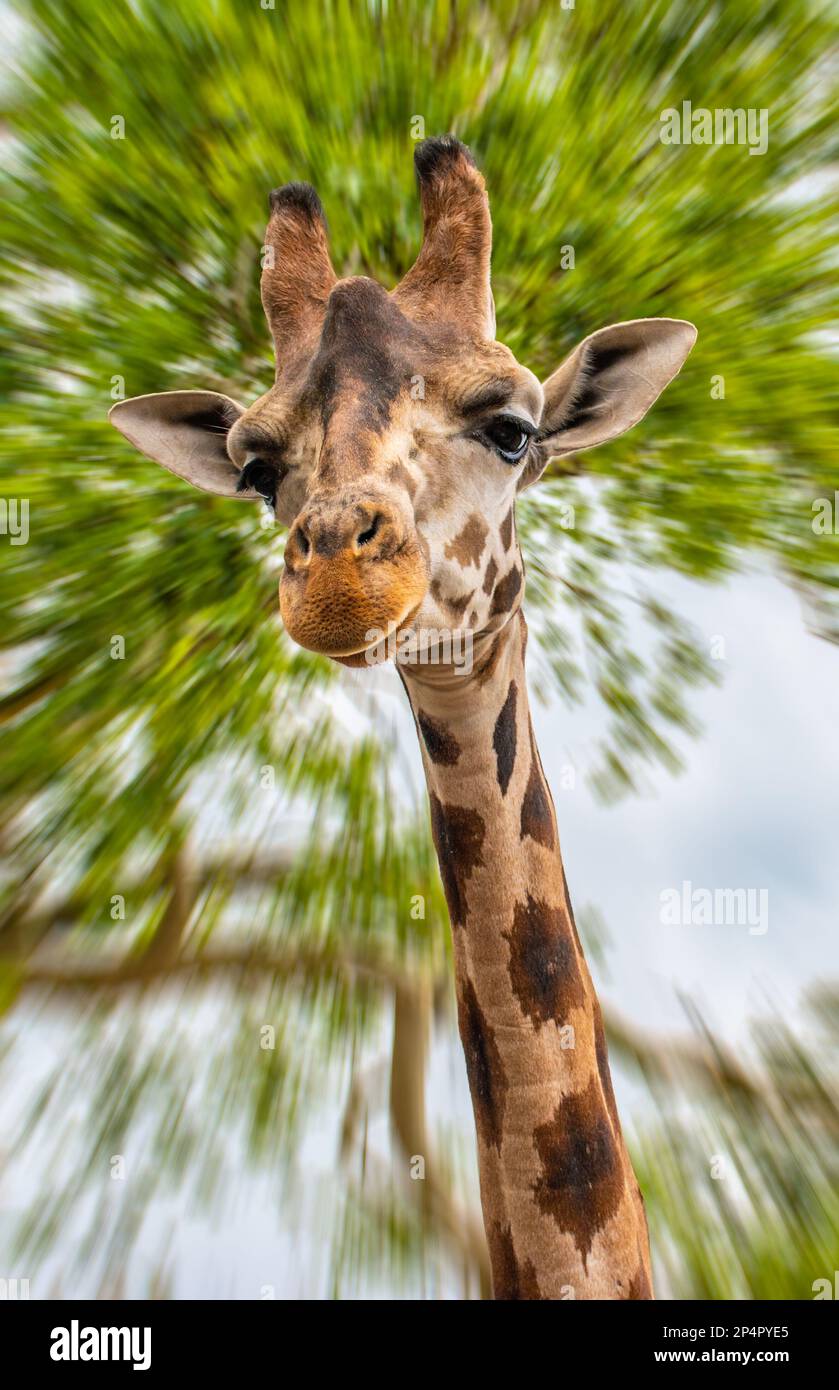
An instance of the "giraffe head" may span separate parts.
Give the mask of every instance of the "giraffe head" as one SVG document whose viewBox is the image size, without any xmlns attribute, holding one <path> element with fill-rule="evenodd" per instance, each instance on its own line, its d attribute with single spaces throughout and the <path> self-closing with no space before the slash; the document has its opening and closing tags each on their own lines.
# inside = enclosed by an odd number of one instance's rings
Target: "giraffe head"
<svg viewBox="0 0 839 1390">
<path fill-rule="evenodd" d="M 513 525 L 516 493 L 536 480 L 552 458 L 603 443 L 635 425 L 679 370 L 696 338 L 694 327 L 678 319 L 644 319 L 606 327 L 584 339 L 543 385 L 495 337 L 495 315 L 490 283 L 491 220 L 484 182 L 467 148 L 452 137 L 423 141 L 415 156 L 424 223 L 422 250 L 401 283 L 390 292 L 368 277 L 337 278 L 330 260 L 323 210 L 312 187 L 289 183 L 272 194 L 260 290 L 278 361 L 275 383 L 247 409 L 215 391 L 176 391 L 122 401 L 111 410 L 112 422 L 138 449 L 199 488 L 232 498 L 264 500 L 288 531 L 279 603 L 288 632 L 301 645 L 352 664 L 363 664 L 384 635 L 411 633 L 426 647 L 456 629 L 481 635 L 503 625 L 521 601 L 524 574 Z"/>
</svg>

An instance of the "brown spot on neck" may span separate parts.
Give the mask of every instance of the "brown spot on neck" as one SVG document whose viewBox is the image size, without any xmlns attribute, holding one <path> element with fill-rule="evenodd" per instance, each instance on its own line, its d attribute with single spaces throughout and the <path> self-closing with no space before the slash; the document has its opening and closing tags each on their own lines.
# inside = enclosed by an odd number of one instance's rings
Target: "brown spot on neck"
<svg viewBox="0 0 839 1390">
<path fill-rule="evenodd" d="M 503 933 L 510 946 L 509 973 L 514 993 L 524 1014 L 531 1019 L 537 1031 L 546 1023 L 553 1022 L 559 1027 L 566 1023 L 574 1010 L 584 1008 L 588 998 L 567 913 L 563 908 L 552 908 L 528 892 L 525 902 L 516 903 L 511 931 Z"/>
<path fill-rule="evenodd" d="M 593 1076 L 584 1091 L 565 1096 L 558 1105 L 552 1119 L 535 1130 L 534 1141 L 543 1169 L 533 1188 L 535 1200 L 540 1209 L 555 1220 L 561 1231 L 571 1234 L 582 1256 L 584 1267 L 596 1236 L 616 1213 L 623 1198 L 626 1184 L 619 1146 L 604 1106 L 598 1076 Z"/>
<path fill-rule="evenodd" d="M 517 1260 L 510 1226 L 491 1221 L 487 1233 L 492 1273 L 494 1299 L 511 1301 L 542 1300 L 542 1295 L 532 1262 L 526 1258 L 521 1265 Z"/>
<path fill-rule="evenodd" d="M 456 805 L 444 805 L 433 792 L 429 792 L 432 831 L 445 893 L 453 926 L 462 926 L 466 923 L 467 909 L 465 885 L 476 867 L 483 865 L 482 852 L 486 825 L 477 811 Z"/>
<path fill-rule="evenodd" d="M 516 728 L 517 686 L 515 681 L 511 681 L 505 701 L 495 723 L 493 735 L 493 747 L 496 755 L 497 773 L 497 780 L 503 796 L 506 794 L 515 764 L 517 735 Z"/>
<path fill-rule="evenodd" d="M 528 836 L 549 850 L 555 848 L 556 840 L 550 796 L 541 766 L 532 726 L 530 725 L 531 767 L 527 785 L 522 803 L 520 817 L 520 832 L 522 840 Z"/>
<path fill-rule="evenodd" d="M 439 765 L 452 766 L 456 764 L 461 754 L 461 747 L 444 722 L 433 718 L 422 711 L 418 710 L 417 719 L 426 749 L 432 762 Z"/>
<path fill-rule="evenodd" d="M 488 596 L 492 591 L 498 571 L 498 567 L 494 558 L 491 556 L 488 562 L 482 587 L 484 593 Z"/>
<path fill-rule="evenodd" d="M 509 612 L 522 587 L 522 574 L 518 565 L 514 564 L 510 571 L 496 585 L 490 611 L 491 617 L 505 614 Z"/>
<path fill-rule="evenodd" d="M 462 988 L 458 1002 L 458 1015 L 459 1029 L 466 1060 L 467 1072 L 478 1134 L 485 1147 L 500 1149 L 507 1083 L 501 1055 L 493 1031 L 489 1026 L 481 1008 L 472 982 L 467 978 Z"/>
</svg>

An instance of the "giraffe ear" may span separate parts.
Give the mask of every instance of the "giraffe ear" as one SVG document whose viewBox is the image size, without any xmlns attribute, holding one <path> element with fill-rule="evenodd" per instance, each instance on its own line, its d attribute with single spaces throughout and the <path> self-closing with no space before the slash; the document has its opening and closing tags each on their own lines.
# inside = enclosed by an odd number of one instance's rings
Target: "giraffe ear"
<svg viewBox="0 0 839 1390">
<path fill-rule="evenodd" d="M 119 402 L 109 411 L 109 420 L 139 451 L 203 491 L 229 497 L 237 497 L 236 487 L 240 472 L 226 452 L 226 440 L 229 430 L 243 412 L 243 407 L 225 395 L 206 390 L 184 390 L 141 396 Z"/>
<path fill-rule="evenodd" d="M 523 487 L 534 481 L 552 458 L 597 446 L 629 430 L 642 419 L 661 393 L 679 371 L 698 337 L 695 325 L 679 319 L 653 318 L 627 321 L 601 329 L 583 340 L 544 384 L 544 407 L 535 458 L 523 477 Z"/>
</svg>

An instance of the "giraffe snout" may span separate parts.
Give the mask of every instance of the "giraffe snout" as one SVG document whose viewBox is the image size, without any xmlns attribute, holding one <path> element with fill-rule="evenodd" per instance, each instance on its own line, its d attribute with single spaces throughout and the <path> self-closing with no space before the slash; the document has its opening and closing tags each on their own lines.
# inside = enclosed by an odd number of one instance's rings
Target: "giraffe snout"
<svg viewBox="0 0 839 1390">
<path fill-rule="evenodd" d="M 347 507 L 314 503 L 305 508 L 293 525 L 286 548 L 286 563 L 301 568 L 307 568 L 317 556 L 332 559 L 346 552 L 364 559 L 381 559 L 393 556 L 407 537 L 405 523 L 398 506 L 381 499 L 371 499 L 357 502 Z"/>
<path fill-rule="evenodd" d="M 396 501 L 384 494 L 372 493 L 311 498 L 291 527 L 285 551 L 285 568 L 280 587 L 280 607 L 289 635 L 302 646 L 340 659 L 358 654 L 377 643 L 411 616 L 422 602 L 428 587 L 426 566 L 413 523 Z"/>
</svg>

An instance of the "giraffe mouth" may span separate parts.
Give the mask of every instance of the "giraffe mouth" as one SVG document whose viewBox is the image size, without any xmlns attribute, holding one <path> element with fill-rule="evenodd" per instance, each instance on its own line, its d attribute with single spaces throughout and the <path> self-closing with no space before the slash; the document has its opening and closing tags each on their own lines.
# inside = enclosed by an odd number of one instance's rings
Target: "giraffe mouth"
<svg viewBox="0 0 839 1390">
<path fill-rule="evenodd" d="M 388 648 L 398 632 L 419 611 L 428 589 L 424 565 L 412 557 L 408 563 L 379 562 L 373 575 L 360 574 L 358 566 L 333 561 L 323 565 L 313 564 L 306 572 L 300 573 L 286 567 L 280 583 L 279 594 L 281 614 L 288 633 L 298 645 L 350 666 L 377 665 L 389 656 Z"/>
<path fill-rule="evenodd" d="M 415 604 L 398 619 L 389 625 L 389 628 L 373 641 L 355 651 L 342 654 L 332 654 L 332 658 L 341 664 L 351 668 L 373 667 L 384 664 L 392 656 L 391 644 L 398 639 L 401 631 L 410 626 L 422 607 L 422 601 Z"/>
</svg>

